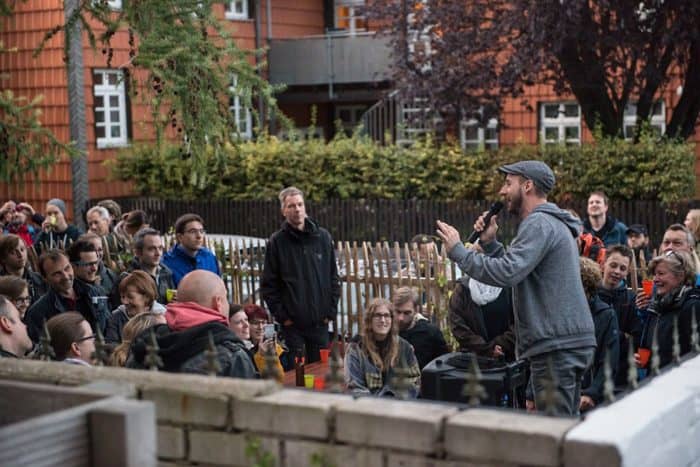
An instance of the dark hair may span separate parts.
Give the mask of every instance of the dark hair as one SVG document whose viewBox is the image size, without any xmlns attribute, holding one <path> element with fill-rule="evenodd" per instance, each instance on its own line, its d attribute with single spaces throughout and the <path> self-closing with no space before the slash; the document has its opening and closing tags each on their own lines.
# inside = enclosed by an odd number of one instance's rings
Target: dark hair
<svg viewBox="0 0 700 467">
<path fill-rule="evenodd" d="M 157 297 L 157 291 L 155 282 L 149 274 L 140 270 L 136 270 L 123 278 L 119 284 L 119 290 L 120 294 L 124 294 L 129 286 L 136 288 L 136 290 L 147 298 L 147 304 L 150 308 Z"/>
<path fill-rule="evenodd" d="M 176 221 L 174 226 L 176 234 L 184 234 L 185 230 L 187 224 L 194 221 L 204 224 L 203 219 L 197 214 L 192 213 L 188 213 L 179 217 Z"/>
<path fill-rule="evenodd" d="M 48 330 L 51 340 L 51 344 L 54 350 L 57 360 L 64 360 L 68 355 L 72 344 L 84 337 L 80 325 L 85 319 L 80 313 L 73 311 L 69 311 L 57 315 L 48 320 L 47 324 Z"/>
<path fill-rule="evenodd" d="M 135 210 L 129 212 L 125 218 L 124 223 L 127 227 L 132 228 L 136 228 L 150 223 L 149 218 L 145 211 L 141 210 Z"/>
<path fill-rule="evenodd" d="M 69 259 L 67 254 L 61 250 L 57 249 L 51 249 L 41 254 L 38 262 L 39 270 L 42 276 L 46 279 L 46 272 L 44 266 L 45 261 L 50 260 L 53 262 L 56 262 L 62 257 Z"/>
<path fill-rule="evenodd" d="M 97 203 L 97 205 L 105 208 L 109 213 L 113 221 L 119 220 L 122 214 L 120 205 L 111 199 L 107 199 L 101 201 Z"/>
<path fill-rule="evenodd" d="M 7 234 L 7 235 L 0 237 L 0 262 L 4 262 L 8 255 L 19 246 L 20 242 L 24 242 L 19 236 L 12 234 Z"/>
<path fill-rule="evenodd" d="M 237 304 L 229 303 L 229 319 L 231 319 L 235 313 L 239 312 L 239 311 L 243 310 L 243 306 L 239 304 Z"/>
<path fill-rule="evenodd" d="M 93 252 L 98 253 L 95 245 L 85 240 L 78 240 L 71 245 L 67 250 L 69 261 L 72 263 L 76 263 L 81 262 L 80 253 L 87 252 Z"/>
<path fill-rule="evenodd" d="M 160 232 L 158 230 L 151 228 L 140 229 L 134 236 L 133 239 L 133 244 L 132 249 L 142 252 L 145 240 L 145 237 L 150 236 L 160 236 Z"/>
<path fill-rule="evenodd" d="M 617 244 L 619 245 L 614 245 L 607 248 L 606 257 L 606 261 L 614 252 L 624 257 L 629 259 L 631 265 L 633 261 L 634 253 L 630 248 L 625 245 Z"/>
<path fill-rule="evenodd" d="M 11 275 L 7 275 L 0 277 L 0 294 L 6 296 L 12 300 L 15 300 L 20 297 L 23 291 L 28 288 L 28 283 L 24 279 Z"/>
</svg>

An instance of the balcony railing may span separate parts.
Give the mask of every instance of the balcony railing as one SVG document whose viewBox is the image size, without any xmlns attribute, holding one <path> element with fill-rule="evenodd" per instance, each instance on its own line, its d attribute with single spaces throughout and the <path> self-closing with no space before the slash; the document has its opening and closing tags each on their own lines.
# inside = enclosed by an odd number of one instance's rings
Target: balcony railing
<svg viewBox="0 0 700 467">
<path fill-rule="evenodd" d="M 388 80 L 390 76 L 390 51 L 389 38 L 377 36 L 372 32 L 356 34 L 346 34 L 336 33 L 292 39 L 276 39 L 271 41 L 269 53 L 269 78 L 271 83 L 291 86 L 302 85 L 325 85 L 379 82 Z"/>
</svg>

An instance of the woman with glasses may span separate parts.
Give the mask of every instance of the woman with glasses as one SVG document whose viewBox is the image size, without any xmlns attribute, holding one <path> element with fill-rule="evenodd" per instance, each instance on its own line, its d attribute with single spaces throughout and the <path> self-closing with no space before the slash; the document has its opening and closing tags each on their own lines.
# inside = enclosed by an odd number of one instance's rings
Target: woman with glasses
<svg viewBox="0 0 700 467">
<path fill-rule="evenodd" d="M 384 299 L 376 298 L 371 300 L 365 312 L 360 336 L 354 338 L 347 348 L 345 359 L 345 378 L 348 388 L 353 394 L 395 397 L 402 394 L 409 398 L 417 397 L 419 390 L 420 369 L 412 347 L 408 342 L 399 337 L 392 303 Z"/>
<path fill-rule="evenodd" d="M 51 345 L 54 351 L 56 360 L 78 365 L 91 366 L 93 355 L 95 351 L 95 337 L 90 325 L 83 317 L 80 313 L 69 311 L 57 315 L 51 318 L 47 323 L 48 330 L 51 340 Z"/>
<path fill-rule="evenodd" d="M 678 319 L 678 331 L 681 356 L 691 350 L 691 319 L 692 313 L 696 312 L 696 319 L 700 324 L 700 290 L 695 287 L 696 273 L 693 258 L 685 251 L 669 251 L 665 254 L 655 257 L 649 264 L 649 275 L 653 277 L 655 295 L 647 310 L 648 316 L 642 331 L 640 348 L 651 349 L 654 334 L 657 335 L 661 367 L 671 363 L 672 359 L 674 338 L 673 334 L 674 320 Z M 638 366 L 643 366 L 638 352 L 635 356 Z"/>
<path fill-rule="evenodd" d="M 275 352 L 278 381 L 283 382 L 283 372 L 293 369 L 293 362 L 289 356 L 288 350 L 279 343 L 276 332 L 266 331 L 266 329 L 274 329 L 268 313 L 265 309 L 256 304 L 247 304 L 243 306 L 243 310 L 248 320 L 250 341 L 253 345 L 252 350 L 254 363 L 261 373 L 264 373 L 267 366 L 266 356 L 271 350 Z M 266 328 L 267 324 L 271 327 Z"/>
<path fill-rule="evenodd" d="M 15 306 L 19 312 L 21 320 L 24 316 L 32 301 L 29 291 L 28 283 L 25 280 L 15 276 L 2 276 L 0 279 L 0 294 L 6 296 Z"/>
</svg>

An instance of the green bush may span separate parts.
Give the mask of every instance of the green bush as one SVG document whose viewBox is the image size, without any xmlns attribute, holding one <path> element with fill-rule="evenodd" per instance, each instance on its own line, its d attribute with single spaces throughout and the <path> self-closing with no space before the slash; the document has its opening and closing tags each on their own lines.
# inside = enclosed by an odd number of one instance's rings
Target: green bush
<svg viewBox="0 0 700 467">
<path fill-rule="evenodd" d="M 486 151 L 465 154 L 455 143 L 438 144 L 429 139 L 410 148 L 392 146 L 382 147 L 359 135 L 347 136 L 341 133 L 328 143 L 318 139 L 283 141 L 265 134 L 255 142 L 245 142 L 225 147 L 222 156 L 208 154 L 194 162 L 177 147 L 136 146 L 120 154 L 110 164 L 114 178 L 133 182 L 140 195 L 184 199 L 221 198 L 246 199 L 272 199 L 283 186 L 294 184 L 303 189 L 311 200 L 360 198 L 479 199 L 495 197 L 502 181 L 495 173 L 499 165 L 518 160 L 535 158 L 546 161 L 555 171 L 557 183 L 552 199 L 585 198 L 590 191 L 603 189 L 613 199 L 658 200 L 668 204 L 694 197 L 695 190 L 695 154 L 692 144 L 658 140 L 646 131 L 636 143 L 615 139 L 598 138 L 597 143 L 580 146 L 508 146 L 492 152 Z"/>
</svg>

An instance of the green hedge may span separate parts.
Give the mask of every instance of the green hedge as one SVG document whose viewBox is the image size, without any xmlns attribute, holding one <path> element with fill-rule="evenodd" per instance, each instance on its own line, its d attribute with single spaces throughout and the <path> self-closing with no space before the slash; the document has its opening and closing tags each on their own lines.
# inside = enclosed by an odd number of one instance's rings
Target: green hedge
<svg viewBox="0 0 700 467">
<path fill-rule="evenodd" d="M 613 139 L 599 139 L 596 143 L 580 146 L 511 146 L 492 152 L 463 153 L 459 146 L 451 143 L 437 144 L 429 140 L 408 148 L 379 146 L 364 137 L 339 135 L 331 141 L 309 140 L 282 141 L 270 136 L 263 136 L 256 142 L 247 142 L 225 148 L 223 156 L 210 156 L 194 162 L 175 147 L 165 147 L 159 151 L 153 146 L 136 146 L 120 154 L 110 164 L 113 178 L 132 181 L 141 195 L 181 199 L 222 198 L 245 199 L 273 199 L 282 187 L 293 184 L 303 189 L 311 200 L 358 198 L 480 199 L 493 198 L 502 181 L 494 171 L 499 165 L 522 159 L 536 158 L 546 161 L 555 171 L 558 182 L 552 199 L 585 198 L 590 191 L 601 189 L 614 199 L 658 200 L 667 204 L 691 198 L 695 195 L 695 153 L 692 144 L 656 140 L 651 134 L 643 134 L 637 143 Z"/>
</svg>

